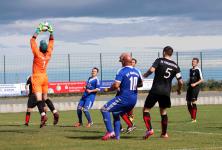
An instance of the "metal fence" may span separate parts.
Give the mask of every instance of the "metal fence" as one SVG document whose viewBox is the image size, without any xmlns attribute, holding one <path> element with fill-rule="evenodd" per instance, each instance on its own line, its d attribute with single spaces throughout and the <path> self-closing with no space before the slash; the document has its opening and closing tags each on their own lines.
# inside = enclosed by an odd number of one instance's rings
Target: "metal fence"
<svg viewBox="0 0 222 150">
<path fill-rule="evenodd" d="M 58 55 L 54 54 L 48 66 L 48 71 L 49 81 L 79 81 L 88 79 L 89 78 L 92 67 L 98 67 L 100 70 L 99 75 L 100 79 L 105 80 L 114 79 L 115 75 L 117 71 L 121 66 L 119 62 L 119 57 L 120 53 L 76 53 L 74 54 L 70 54 Z M 202 70 L 205 80 L 211 79 L 218 80 L 222 80 L 222 51 L 207 51 L 205 52 L 175 52 L 173 56 L 173 60 L 179 64 L 184 79 L 187 80 L 189 73 L 189 69 L 191 66 L 191 61 L 193 57 L 198 57 L 200 60 L 199 66 Z M 28 75 L 30 75 L 32 70 L 32 66 L 33 56 L 31 55 L 23 56 L 25 55 L 0 55 L 0 83 L 18 83 L 25 82 Z M 145 72 L 152 64 L 156 58 L 161 57 L 161 52 L 148 52 L 144 51 L 142 52 L 135 52 L 131 53 L 133 57 L 137 59 L 138 61 L 137 67 L 142 71 L 140 72 Z"/>
</svg>

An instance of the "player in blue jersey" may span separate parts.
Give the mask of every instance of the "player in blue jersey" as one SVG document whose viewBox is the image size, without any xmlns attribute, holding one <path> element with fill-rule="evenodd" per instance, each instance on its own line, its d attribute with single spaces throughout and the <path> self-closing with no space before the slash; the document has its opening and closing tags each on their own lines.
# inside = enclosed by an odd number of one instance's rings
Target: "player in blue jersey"
<svg viewBox="0 0 222 150">
<path fill-rule="evenodd" d="M 96 94 L 100 89 L 100 82 L 98 78 L 97 79 L 97 75 L 99 71 L 99 69 L 95 67 L 92 69 L 91 76 L 88 80 L 86 84 L 85 91 L 83 94 L 83 95 L 79 102 L 77 109 L 77 113 L 79 121 L 80 122 L 75 123 L 74 126 L 75 127 L 79 127 L 83 125 L 82 120 L 82 111 L 83 111 L 88 121 L 86 127 L 91 127 L 93 123 L 90 115 L 89 110 L 93 105 L 96 95 Z"/>
<path fill-rule="evenodd" d="M 123 53 L 120 57 L 120 61 L 122 64 L 122 68 L 117 72 L 116 76 L 115 81 L 111 87 L 107 89 L 104 90 L 106 91 L 110 91 L 119 90 L 118 95 L 114 98 L 106 103 L 101 109 L 101 111 L 106 128 L 107 132 L 106 133 L 102 138 L 102 140 L 107 140 L 111 138 L 114 138 L 118 140 L 120 139 L 120 116 L 124 114 L 125 114 L 133 109 L 137 101 L 137 87 L 141 87 L 142 85 L 142 77 L 139 71 L 133 67 L 132 66 L 132 59 L 129 53 Z M 114 121 L 114 131 L 113 129 L 111 121 L 110 112 L 112 112 Z"/>
<path fill-rule="evenodd" d="M 122 118 L 127 125 L 128 125 L 126 130 L 125 133 L 129 133 L 128 134 L 132 132 L 132 131 L 136 129 L 136 127 L 134 123 L 133 122 L 134 118 L 133 109 L 132 110 L 128 112 L 125 114 L 121 115 Z M 139 69 L 137 68 L 136 67 L 137 61 L 135 58 L 132 58 L 132 67 L 136 68 L 137 70 L 141 73 Z M 122 125 L 121 126 L 121 132 L 124 132 L 124 128 L 123 130 Z"/>
</svg>

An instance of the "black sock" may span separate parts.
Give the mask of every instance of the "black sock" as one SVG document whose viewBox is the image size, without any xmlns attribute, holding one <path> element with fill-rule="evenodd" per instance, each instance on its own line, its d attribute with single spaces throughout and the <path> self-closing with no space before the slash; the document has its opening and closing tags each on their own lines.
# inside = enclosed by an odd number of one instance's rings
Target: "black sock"
<svg viewBox="0 0 222 150">
<path fill-rule="evenodd" d="M 196 104 L 192 104 L 193 109 L 197 109 L 197 105 Z"/>
<path fill-rule="evenodd" d="M 40 114 L 42 114 L 44 111 L 44 101 L 38 101 L 37 104 L 38 109 Z"/>
<path fill-rule="evenodd" d="M 46 99 L 48 100 L 45 100 L 45 102 L 49 108 L 52 113 L 55 109 L 55 108 L 51 100 L 50 99 Z"/>
<path fill-rule="evenodd" d="M 167 132 L 168 121 L 168 117 L 167 114 L 165 115 L 161 115 L 161 121 L 162 131 L 162 135 L 165 135 Z"/>
<path fill-rule="evenodd" d="M 187 107 L 189 112 L 191 113 L 192 107 L 191 103 L 187 103 Z"/>
<path fill-rule="evenodd" d="M 189 112 L 191 116 L 192 119 L 192 107 L 191 103 L 187 103 L 187 107 Z"/>
</svg>

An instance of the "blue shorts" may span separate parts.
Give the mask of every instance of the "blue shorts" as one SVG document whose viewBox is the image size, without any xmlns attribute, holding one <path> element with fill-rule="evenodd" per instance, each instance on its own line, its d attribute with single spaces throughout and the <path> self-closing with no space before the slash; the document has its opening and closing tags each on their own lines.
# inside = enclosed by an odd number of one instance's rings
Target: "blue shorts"
<svg viewBox="0 0 222 150">
<path fill-rule="evenodd" d="M 86 98 L 81 98 L 78 105 L 77 109 L 83 109 L 81 108 L 88 110 L 92 107 L 95 99 L 90 97 L 84 97 Z"/>
<path fill-rule="evenodd" d="M 136 100 L 133 100 L 130 104 L 129 101 L 131 100 L 127 99 L 129 100 L 125 100 L 117 96 L 118 97 L 116 97 L 109 101 L 103 106 L 102 110 L 115 113 L 119 113 L 120 115 L 128 112 L 132 110 L 134 107 L 136 103 Z"/>
</svg>

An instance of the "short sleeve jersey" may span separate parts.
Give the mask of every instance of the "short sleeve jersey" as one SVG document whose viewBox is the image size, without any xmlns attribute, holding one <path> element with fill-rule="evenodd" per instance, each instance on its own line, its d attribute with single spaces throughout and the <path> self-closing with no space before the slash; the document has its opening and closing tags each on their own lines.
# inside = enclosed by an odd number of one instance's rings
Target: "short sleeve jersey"
<svg viewBox="0 0 222 150">
<path fill-rule="evenodd" d="M 189 77 L 190 75 L 189 82 L 189 86 L 193 83 L 197 82 L 202 79 L 203 79 L 202 73 L 200 68 L 196 67 L 197 68 L 191 68 L 190 71 Z"/>
<path fill-rule="evenodd" d="M 96 89 L 100 89 L 100 82 L 98 78 L 96 77 L 90 77 L 86 82 L 86 89 L 92 90 Z M 96 95 L 97 92 L 88 93 L 85 91 L 83 95 L 83 96 Z"/>
<path fill-rule="evenodd" d="M 130 66 L 127 66 L 122 68 L 117 72 L 115 80 L 116 82 L 120 82 L 120 88 L 118 92 L 118 96 L 125 98 L 129 98 L 137 96 L 137 87 L 138 81 L 142 81 L 142 76 L 140 72 L 136 69 Z"/>
<path fill-rule="evenodd" d="M 153 67 L 155 68 L 155 74 L 153 84 L 150 93 L 157 94 L 157 95 L 161 95 L 170 97 L 170 95 L 172 83 L 173 78 L 176 77 L 178 80 L 182 78 L 179 66 L 173 61 L 165 58 L 159 58 L 157 59 L 156 59 L 152 66 Z"/>
</svg>

